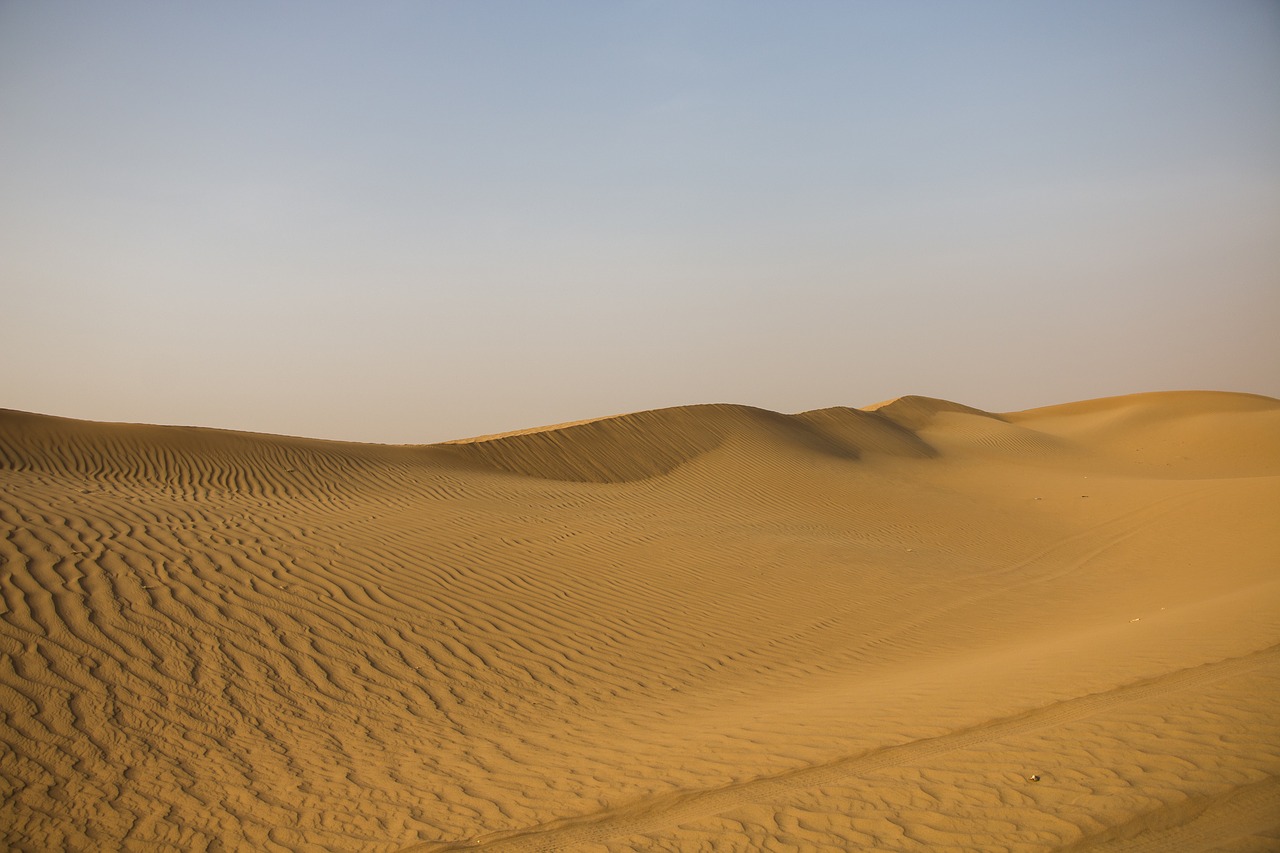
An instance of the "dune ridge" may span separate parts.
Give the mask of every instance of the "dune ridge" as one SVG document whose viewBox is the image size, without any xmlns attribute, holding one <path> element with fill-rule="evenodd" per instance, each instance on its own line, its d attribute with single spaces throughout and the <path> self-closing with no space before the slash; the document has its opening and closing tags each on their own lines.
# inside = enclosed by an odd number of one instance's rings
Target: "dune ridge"
<svg viewBox="0 0 1280 853">
<path fill-rule="evenodd" d="M 840 459 L 858 459 L 865 450 L 894 455 L 929 456 L 934 451 L 911 430 L 876 413 L 844 408 L 831 408 L 789 416 L 747 406 L 719 404 L 648 411 L 538 429 L 446 443 L 440 446 L 462 459 L 505 472 L 531 477 L 579 482 L 624 483 L 664 475 L 678 467 L 729 444 L 764 454 L 786 445 Z"/>
<path fill-rule="evenodd" d="M 91 423 L 0 409 L 0 837 L 8 849 L 338 850 L 553 849 L 830 849 L 935 850 L 1276 849 L 1280 827 L 1273 809 L 1280 772 L 1280 530 L 1280 400 L 1225 392 L 1161 392 L 998 414 L 924 397 L 785 415 L 727 403 L 651 411 L 429 446 L 362 445 L 194 428 Z"/>
</svg>

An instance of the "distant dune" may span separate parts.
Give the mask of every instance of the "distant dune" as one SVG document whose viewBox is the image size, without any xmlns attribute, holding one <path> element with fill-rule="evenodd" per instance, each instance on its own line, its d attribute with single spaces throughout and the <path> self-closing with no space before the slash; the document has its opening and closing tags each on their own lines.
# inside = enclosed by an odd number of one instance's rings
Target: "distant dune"
<svg viewBox="0 0 1280 853">
<path fill-rule="evenodd" d="M 0 409 L 0 838 L 7 850 L 904 850 L 1280 850 L 1280 400 L 1238 393 L 1181 392 L 1134 395 L 1000 414 L 924 397 L 787 415 L 732 404 L 665 409 L 430 446 L 363 445 L 191 428 L 90 423 Z"/>
</svg>

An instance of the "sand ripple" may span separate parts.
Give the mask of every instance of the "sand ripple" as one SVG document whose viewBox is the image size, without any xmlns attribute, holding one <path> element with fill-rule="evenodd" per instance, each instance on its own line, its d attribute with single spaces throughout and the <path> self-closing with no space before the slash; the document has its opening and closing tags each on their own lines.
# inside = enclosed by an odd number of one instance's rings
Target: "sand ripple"
<svg viewBox="0 0 1280 853">
<path fill-rule="evenodd" d="M 738 406 L 688 407 L 433 447 L 380 447 L 184 428 L 96 424 L 0 411 L 0 837 L 8 849 L 336 850 L 531 849 L 1274 850 L 1280 771 L 1280 575 L 1280 402 L 1241 394 L 1150 394 L 1000 416 L 925 398 L 786 416 Z"/>
</svg>

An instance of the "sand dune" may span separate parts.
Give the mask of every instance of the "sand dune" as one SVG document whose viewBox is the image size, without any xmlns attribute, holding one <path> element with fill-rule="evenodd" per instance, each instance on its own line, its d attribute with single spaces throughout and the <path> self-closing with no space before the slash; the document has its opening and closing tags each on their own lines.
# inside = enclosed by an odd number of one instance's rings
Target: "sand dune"
<svg viewBox="0 0 1280 853">
<path fill-rule="evenodd" d="M 1241 394 L 1187 392 L 1135 395 L 998 415 L 928 397 L 786 415 L 730 404 L 659 410 L 433 446 L 360 445 L 189 428 L 99 424 L 0 410 L 0 836 L 6 849 L 335 850 L 1280 850 L 1280 400 Z"/>
</svg>

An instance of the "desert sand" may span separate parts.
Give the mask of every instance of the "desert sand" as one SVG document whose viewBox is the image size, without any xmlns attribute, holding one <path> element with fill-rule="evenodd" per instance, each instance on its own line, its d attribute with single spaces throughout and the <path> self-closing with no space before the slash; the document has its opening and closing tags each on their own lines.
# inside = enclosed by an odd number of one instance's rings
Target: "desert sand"
<svg viewBox="0 0 1280 853">
<path fill-rule="evenodd" d="M 105 424 L 0 410 L 0 844 L 11 850 L 706 850 L 1280 850 L 1280 400 L 1232 392 L 1138 394 L 998 415 L 927 397 L 788 415 L 728 404 L 666 409 L 428 447 L 363 445 L 192 428 Z"/>
</svg>

